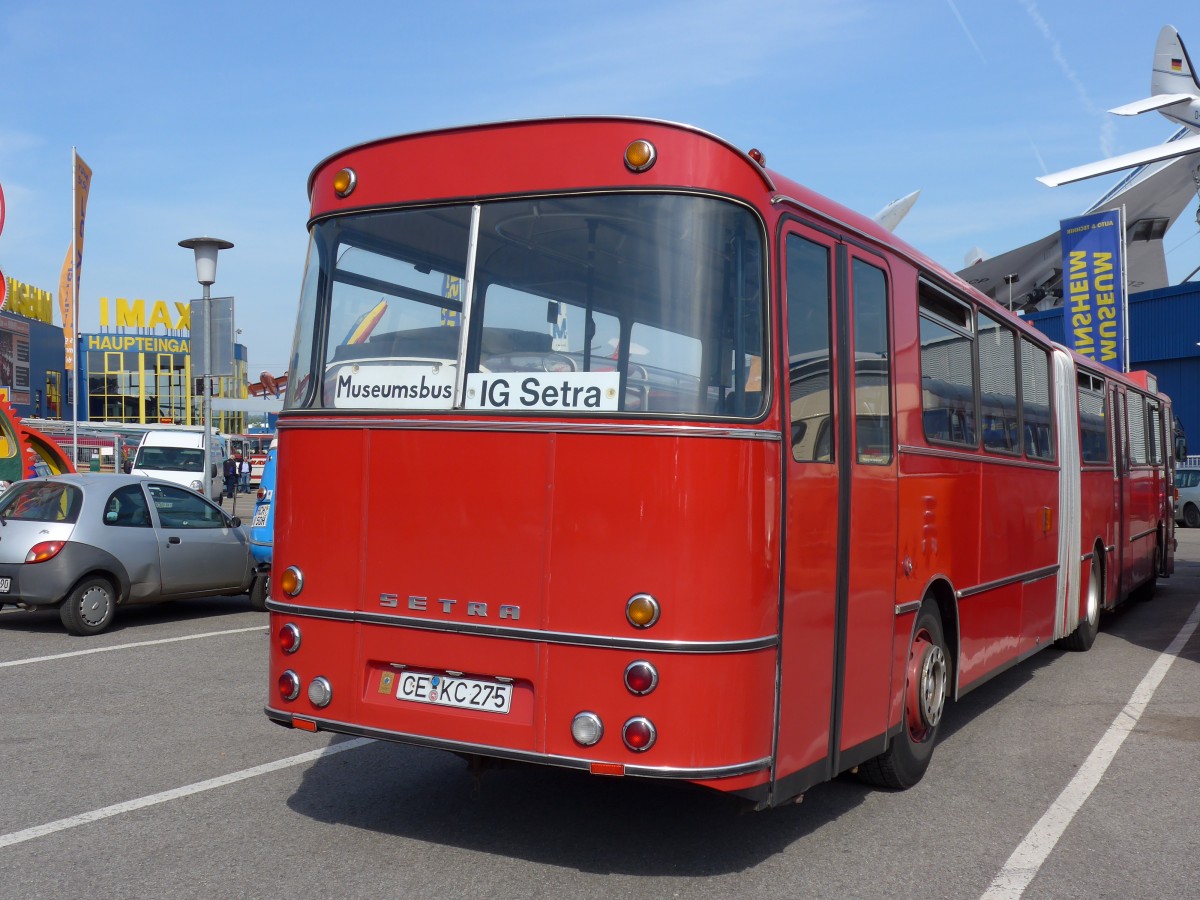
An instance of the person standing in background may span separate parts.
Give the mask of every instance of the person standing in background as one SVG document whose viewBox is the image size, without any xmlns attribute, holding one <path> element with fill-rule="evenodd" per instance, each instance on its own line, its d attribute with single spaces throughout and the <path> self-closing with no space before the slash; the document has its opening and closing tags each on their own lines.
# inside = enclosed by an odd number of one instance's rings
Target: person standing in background
<svg viewBox="0 0 1200 900">
<path fill-rule="evenodd" d="M 224 465 L 225 497 L 232 499 L 238 487 L 239 475 L 237 461 L 233 458 L 227 458 Z"/>
<path fill-rule="evenodd" d="M 238 467 L 239 475 L 239 484 L 241 493 L 249 493 L 250 465 L 248 458 L 244 457 L 239 457 Z"/>
</svg>

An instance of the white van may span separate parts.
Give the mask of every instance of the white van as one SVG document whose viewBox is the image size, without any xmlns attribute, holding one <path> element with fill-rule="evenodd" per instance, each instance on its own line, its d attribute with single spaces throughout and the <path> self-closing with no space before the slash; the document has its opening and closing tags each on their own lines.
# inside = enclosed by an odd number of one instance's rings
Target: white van
<svg viewBox="0 0 1200 900">
<path fill-rule="evenodd" d="M 203 465 L 203 430 L 163 429 L 149 431 L 144 434 L 138 447 L 131 472 L 177 483 L 200 492 L 204 492 Z M 224 436 L 211 434 L 209 448 L 209 471 L 207 496 L 219 503 L 224 485 L 223 469 L 227 453 Z"/>
</svg>

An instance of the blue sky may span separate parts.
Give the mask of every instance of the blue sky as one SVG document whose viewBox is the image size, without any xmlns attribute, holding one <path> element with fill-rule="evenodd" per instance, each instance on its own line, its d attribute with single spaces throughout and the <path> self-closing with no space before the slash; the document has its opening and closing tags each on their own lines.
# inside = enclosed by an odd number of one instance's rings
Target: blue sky
<svg viewBox="0 0 1200 900">
<path fill-rule="evenodd" d="M 975 245 L 992 255 L 1041 237 L 1091 204 L 1116 179 L 1106 178 L 1051 190 L 1035 176 L 1163 141 L 1174 128 L 1157 114 L 1117 119 L 1105 110 L 1147 95 L 1154 44 L 1162 24 L 1174 24 L 1200 61 L 1200 9 L 1194 2 L 1102 3 L 1077 0 L 728 0 L 651 0 L 641 5 L 509 0 L 498 2 L 211 2 L 203 3 L 7 0 L 0 21 L 0 181 L 6 202 L 0 269 L 20 281 L 54 292 L 70 236 L 72 145 L 93 169 L 80 292 L 81 331 L 98 329 L 100 297 L 181 301 L 200 296 L 191 253 L 176 246 L 181 239 L 206 234 L 235 242 L 220 258 L 214 296 L 233 295 L 252 374 L 286 369 L 306 249 L 307 175 L 319 160 L 345 146 L 387 135 L 474 122 L 578 114 L 638 115 L 688 123 L 765 154 L 770 167 L 866 214 L 918 188 L 922 196 L 897 233 L 952 270 Z M 1166 239 L 1168 267 L 1176 282 L 1200 265 L 1200 243 L 1193 201 Z"/>
</svg>

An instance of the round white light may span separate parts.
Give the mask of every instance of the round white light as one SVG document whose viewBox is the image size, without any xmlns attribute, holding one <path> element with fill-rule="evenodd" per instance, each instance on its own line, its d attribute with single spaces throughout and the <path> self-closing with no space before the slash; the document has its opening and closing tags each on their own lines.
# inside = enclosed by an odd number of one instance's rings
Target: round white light
<svg viewBox="0 0 1200 900">
<path fill-rule="evenodd" d="M 578 713 L 574 718 L 571 727 L 572 735 L 576 742 L 583 746 L 591 746 L 597 743 L 603 736 L 603 725 L 598 715 L 588 711 Z"/>
<path fill-rule="evenodd" d="M 311 703 L 318 708 L 322 708 L 326 706 L 331 702 L 332 696 L 332 686 L 328 679 L 323 676 L 317 676 L 310 684 L 308 688 L 308 698 Z"/>
</svg>

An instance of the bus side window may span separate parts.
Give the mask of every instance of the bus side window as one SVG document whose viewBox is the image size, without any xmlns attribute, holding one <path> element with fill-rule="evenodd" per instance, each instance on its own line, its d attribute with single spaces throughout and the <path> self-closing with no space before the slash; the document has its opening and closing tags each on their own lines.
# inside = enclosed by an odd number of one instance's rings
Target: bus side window
<svg viewBox="0 0 1200 900">
<path fill-rule="evenodd" d="M 1021 403 L 1025 426 L 1024 432 L 1027 443 L 1025 452 L 1026 458 L 1052 461 L 1055 457 L 1050 390 L 1049 355 L 1047 351 L 1022 337 L 1020 342 L 1021 350 Z"/>
<path fill-rule="evenodd" d="M 922 398 L 927 440 L 959 444 L 974 448 L 979 445 L 975 427 L 974 322 L 971 306 L 921 281 L 918 287 L 920 313 L 919 318 L 920 360 L 922 383 Z M 941 414 L 932 418 L 928 414 L 936 411 Z"/>
</svg>

